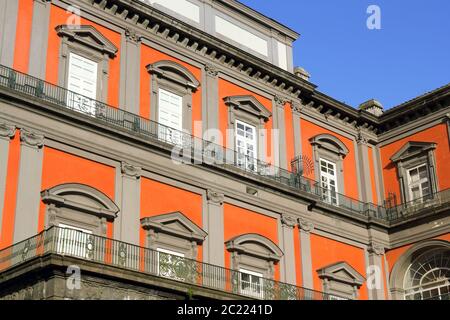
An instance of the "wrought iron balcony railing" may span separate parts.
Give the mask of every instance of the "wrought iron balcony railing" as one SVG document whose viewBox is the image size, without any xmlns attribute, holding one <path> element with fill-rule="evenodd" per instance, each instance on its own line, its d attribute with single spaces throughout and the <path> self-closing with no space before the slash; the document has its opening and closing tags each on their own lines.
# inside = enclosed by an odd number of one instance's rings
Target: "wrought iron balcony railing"
<svg viewBox="0 0 450 320">
<path fill-rule="evenodd" d="M 76 230 L 57 227 L 52 227 L 37 235 L 0 251 L 0 273 L 8 269 L 40 256 L 51 254 L 71 257 L 93 262 L 122 268 L 198 286 L 257 299 L 270 300 L 326 300 L 340 298 L 320 292 L 265 278 L 253 278 L 249 281 L 245 273 L 165 253 L 107 238 L 86 233 Z"/>
<path fill-rule="evenodd" d="M 412 217 L 416 216 L 420 213 L 429 210 L 433 210 L 442 207 L 446 205 L 450 206 L 450 188 L 442 191 L 430 194 L 420 198 L 389 208 L 385 209 L 387 217 L 391 222 L 400 221 Z"/>
<path fill-rule="evenodd" d="M 382 206 L 363 202 L 321 187 L 319 183 L 294 172 L 289 171 L 250 157 L 240 155 L 235 151 L 209 141 L 198 138 L 188 133 L 176 130 L 126 111 L 108 105 L 28 75 L 0 65 L 0 86 L 29 96 L 62 108 L 66 110 L 71 110 L 87 117 L 114 127 L 119 128 L 153 141 L 161 143 L 172 149 L 179 159 L 189 163 L 210 165 L 230 170 L 237 169 L 238 173 L 243 173 L 266 180 L 268 183 L 275 182 L 287 187 L 292 191 L 310 195 L 322 203 L 349 211 L 353 214 L 360 217 L 370 217 L 386 221 L 407 218 L 420 212 L 416 210 L 406 215 L 401 208 L 392 208 L 387 210 Z"/>
</svg>

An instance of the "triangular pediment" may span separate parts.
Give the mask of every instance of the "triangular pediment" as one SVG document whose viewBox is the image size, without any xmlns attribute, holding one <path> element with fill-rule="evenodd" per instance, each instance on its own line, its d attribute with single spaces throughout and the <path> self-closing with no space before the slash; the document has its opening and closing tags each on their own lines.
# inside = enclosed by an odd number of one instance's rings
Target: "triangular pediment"
<svg viewBox="0 0 450 320">
<path fill-rule="evenodd" d="M 431 142 L 423 142 L 409 141 L 398 150 L 391 158 L 392 162 L 396 162 L 408 159 L 408 158 L 415 157 L 421 154 L 423 154 L 427 152 L 436 148 L 436 144 Z"/>
<path fill-rule="evenodd" d="M 194 241 L 201 242 L 207 237 L 207 233 L 188 218 L 181 212 L 174 212 L 141 219 L 141 224 L 144 229 L 173 235 L 177 236 Z"/>
<path fill-rule="evenodd" d="M 245 95 L 243 96 L 232 96 L 224 98 L 225 103 L 229 106 L 242 110 L 250 114 L 263 119 L 266 121 L 272 116 L 272 113 L 253 96 L 249 95 Z"/>
<path fill-rule="evenodd" d="M 67 37 L 70 41 L 82 43 L 82 44 L 104 53 L 107 53 L 109 56 L 114 57 L 118 51 L 117 47 L 108 39 L 100 32 L 95 28 L 93 26 L 87 25 L 76 26 L 72 25 L 61 25 L 56 28 L 56 30 L 59 36 L 63 37 Z"/>
<path fill-rule="evenodd" d="M 339 262 L 334 264 L 326 266 L 322 268 L 317 270 L 318 276 L 323 279 L 333 280 L 345 283 L 354 284 L 358 285 L 358 286 L 362 285 L 365 280 L 365 278 L 349 264 L 345 262 Z"/>
</svg>

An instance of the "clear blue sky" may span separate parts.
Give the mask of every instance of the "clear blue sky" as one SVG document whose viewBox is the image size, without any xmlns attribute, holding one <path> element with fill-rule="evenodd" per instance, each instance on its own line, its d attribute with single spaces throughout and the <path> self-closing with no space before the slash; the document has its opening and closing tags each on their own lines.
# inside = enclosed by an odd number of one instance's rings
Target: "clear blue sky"
<svg viewBox="0 0 450 320">
<path fill-rule="evenodd" d="M 294 65 L 303 66 L 311 75 L 311 82 L 317 85 L 319 90 L 354 107 L 371 98 L 375 98 L 381 102 L 386 109 L 392 107 L 450 82 L 450 0 L 270 0 L 241 0 L 241 2 L 297 31 L 301 36 L 294 44 Z M 381 30 L 369 30 L 365 24 L 369 16 L 366 12 L 369 5 L 378 5 L 381 10 Z"/>
</svg>

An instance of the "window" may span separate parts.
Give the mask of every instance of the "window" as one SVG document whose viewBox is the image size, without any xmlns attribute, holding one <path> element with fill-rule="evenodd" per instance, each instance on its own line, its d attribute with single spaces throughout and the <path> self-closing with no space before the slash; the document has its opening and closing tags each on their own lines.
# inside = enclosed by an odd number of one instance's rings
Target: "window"
<svg viewBox="0 0 450 320">
<path fill-rule="evenodd" d="M 420 201 L 422 200 L 426 200 L 427 196 L 430 196 L 431 192 L 427 165 L 421 165 L 412 169 L 408 170 L 409 186 L 408 190 L 409 190 L 411 200 L 416 200 Z"/>
<path fill-rule="evenodd" d="M 169 278 L 182 281 L 185 279 L 181 274 L 185 268 L 183 266 L 185 261 L 184 254 L 177 252 L 160 248 L 157 248 L 157 261 L 158 265 L 157 269 L 158 271 L 158 275 Z"/>
<path fill-rule="evenodd" d="M 322 196 L 323 200 L 334 205 L 338 205 L 337 194 L 337 181 L 336 168 L 336 164 L 324 159 L 320 159 L 320 169 L 321 185 L 323 189 L 322 192 Z"/>
<path fill-rule="evenodd" d="M 322 281 L 322 286 L 323 292 L 328 295 L 326 297 L 330 300 L 358 299 L 359 291 L 366 279 L 350 265 L 346 262 L 342 261 L 329 265 L 325 266 L 317 270 L 317 275 Z"/>
<path fill-rule="evenodd" d="M 69 69 L 67 90 L 74 92 L 76 94 L 69 94 L 67 98 L 67 105 L 77 111 L 94 115 L 95 113 L 95 105 L 94 101 L 97 97 L 97 80 L 98 64 L 93 61 L 76 54 L 70 52 L 69 61 Z"/>
<path fill-rule="evenodd" d="M 85 259 L 89 257 L 88 251 L 90 247 L 89 246 L 88 236 L 93 233 L 89 230 L 63 224 L 59 224 L 57 242 L 57 253 L 60 254 L 73 256 L 78 257 Z"/>
<path fill-rule="evenodd" d="M 159 127 L 159 138 L 167 142 L 175 144 L 180 144 L 182 140 L 182 97 L 170 92 L 163 89 L 159 89 L 159 117 L 158 121 L 162 126 Z"/>
<path fill-rule="evenodd" d="M 256 157 L 257 153 L 256 128 L 253 126 L 238 120 L 236 120 L 236 141 L 237 161 L 237 165 L 246 169 L 247 170 L 256 171 L 257 169 Z"/>
<path fill-rule="evenodd" d="M 254 272 L 244 269 L 240 269 L 240 292 L 241 294 L 259 298 L 262 299 L 264 298 L 262 280 L 263 274 Z"/>
</svg>

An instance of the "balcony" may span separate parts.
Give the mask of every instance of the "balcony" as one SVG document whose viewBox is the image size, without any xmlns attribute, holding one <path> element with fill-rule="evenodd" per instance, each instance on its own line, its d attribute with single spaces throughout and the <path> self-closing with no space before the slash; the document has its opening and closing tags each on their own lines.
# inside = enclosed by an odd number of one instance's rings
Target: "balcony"
<svg viewBox="0 0 450 320">
<path fill-rule="evenodd" d="M 48 104 L 55 108 L 79 114 L 87 121 L 94 121 L 123 132 L 130 133 L 141 138 L 170 152 L 176 150 L 181 159 L 189 164 L 209 166 L 261 182 L 271 187 L 280 187 L 294 194 L 308 199 L 313 203 L 340 213 L 366 221 L 370 218 L 385 224 L 407 220 L 421 213 L 425 206 L 411 203 L 388 209 L 371 203 L 365 203 L 338 193 L 322 188 L 319 183 L 298 174 L 249 157 L 238 159 L 237 152 L 206 140 L 201 139 L 184 132 L 178 131 L 155 122 L 76 93 L 6 67 L 0 65 L 0 89 L 4 89 Z M 448 193 L 444 192 L 434 200 L 437 200 L 432 206 L 441 205 L 449 201 Z"/>
<path fill-rule="evenodd" d="M 249 282 L 246 274 L 233 270 L 160 252 L 115 240 L 81 232 L 77 230 L 56 227 L 52 227 L 37 235 L 0 251 L 0 274 L 4 276 L 5 272 L 39 257 L 54 255 L 66 258 L 70 257 L 78 260 L 77 265 L 83 265 L 83 261 L 97 266 L 96 268 L 100 274 L 104 273 L 105 265 L 137 272 L 143 276 L 153 276 L 163 280 L 168 280 L 173 283 L 172 288 L 176 287 L 176 283 L 228 293 L 235 297 L 242 298 L 272 300 L 328 300 L 340 298 L 316 291 L 264 278 L 259 278 L 254 281 Z"/>
</svg>

